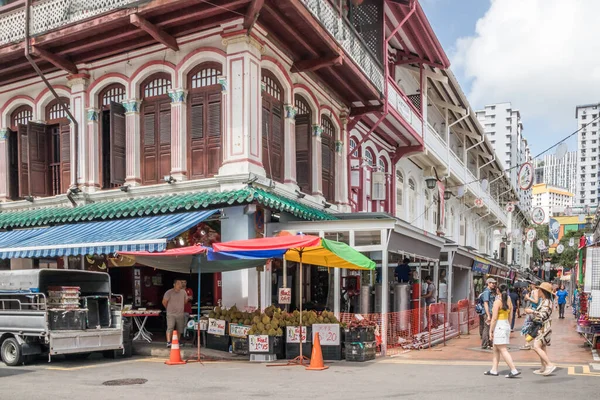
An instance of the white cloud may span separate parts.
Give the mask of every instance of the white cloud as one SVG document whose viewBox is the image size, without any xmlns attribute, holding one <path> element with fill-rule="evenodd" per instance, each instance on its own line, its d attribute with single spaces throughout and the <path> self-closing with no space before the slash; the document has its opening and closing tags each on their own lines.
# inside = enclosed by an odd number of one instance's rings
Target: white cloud
<svg viewBox="0 0 600 400">
<path fill-rule="evenodd" d="M 532 132 L 527 130 L 527 120 L 548 119 L 550 131 L 560 127 L 564 135 L 575 128 L 574 114 L 576 105 L 600 101 L 600 23 L 597 19 L 600 14 L 600 0 L 492 0 L 490 10 L 478 21 L 474 36 L 458 39 L 453 57 L 453 68 L 472 83 L 469 98 L 475 108 L 486 104 L 511 101 L 514 107 L 520 109 L 525 125 L 525 134 L 531 139 L 532 134 L 543 136 L 543 132 Z"/>
</svg>

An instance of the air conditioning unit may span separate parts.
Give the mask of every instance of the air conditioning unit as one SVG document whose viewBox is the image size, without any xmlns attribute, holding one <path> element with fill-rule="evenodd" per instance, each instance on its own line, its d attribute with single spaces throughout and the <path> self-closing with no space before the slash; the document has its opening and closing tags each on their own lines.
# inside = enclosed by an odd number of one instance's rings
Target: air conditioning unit
<svg viewBox="0 0 600 400">
<path fill-rule="evenodd" d="M 385 172 L 372 172 L 372 183 L 371 200 L 386 200 L 385 179 Z"/>
</svg>

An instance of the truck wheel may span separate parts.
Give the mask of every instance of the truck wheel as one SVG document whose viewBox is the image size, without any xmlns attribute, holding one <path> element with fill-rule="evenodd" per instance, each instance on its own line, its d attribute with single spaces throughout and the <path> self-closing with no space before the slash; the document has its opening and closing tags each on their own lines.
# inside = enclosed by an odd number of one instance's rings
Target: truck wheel
<svg viewBox="0 0 600 400">
<path fill-rule="evenodd" d="M 7 338 L 2 344 L 0 351 L 1 357 L 3 362 L 8 366 L 17 366 L 23 364 L 24 357 L 22 353 L 22 349 L 20 345 L 15 338 Z"/>
</svg>

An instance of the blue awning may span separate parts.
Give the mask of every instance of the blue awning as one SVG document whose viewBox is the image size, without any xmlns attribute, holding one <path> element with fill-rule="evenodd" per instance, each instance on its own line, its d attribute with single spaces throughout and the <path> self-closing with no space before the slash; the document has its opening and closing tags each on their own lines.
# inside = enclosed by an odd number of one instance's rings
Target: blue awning
<svg viewBox="0 0 600 400">
<path fill-rule="evenodd" d="M 96 254 L 111 254 L 121 251 L 164 251 L 167 246 L 167 242 L 187 230 L 195 226 L 219 210 L 206 210 L 197 212 L 172 214 L 116 220 L 70 224 L 27 230 L 4 232 L 0 233 L 0 258 L 36 258 Z"/>
</svg>

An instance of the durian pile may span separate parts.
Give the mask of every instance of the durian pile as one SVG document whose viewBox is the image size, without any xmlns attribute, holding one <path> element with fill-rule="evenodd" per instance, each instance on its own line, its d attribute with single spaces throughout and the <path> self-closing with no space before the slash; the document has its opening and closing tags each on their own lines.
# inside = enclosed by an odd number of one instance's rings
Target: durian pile
<svg viewBox="0 0 600 400">
<path fill-rule="evenodd" d="M 251 324 L 251 328 L 247 334 L 252 335 L 283 336 L 286 326 L 309 326 L 320 323 L 338 323 L 333 312 L 323 311 L 320 315 L 313 311 L 304 311 L 302 317 L 302 324 L 300 320 L 300 314 L 298 310 L 289 313 L 274 306 L 267 307 L 264 313 L 255 312 Z"/>
<path fill-rule="evenodd" d="M 237 324 L 250 325 L 254 315 L 253 313 L 243 312 L 239 311 L 235 305 L 228 309 L 222 308 L 218 306 L 214 308 L 214 310 L 209 313 L 209 318 L 224 320 L 230 323 Z"/>
</svg>

